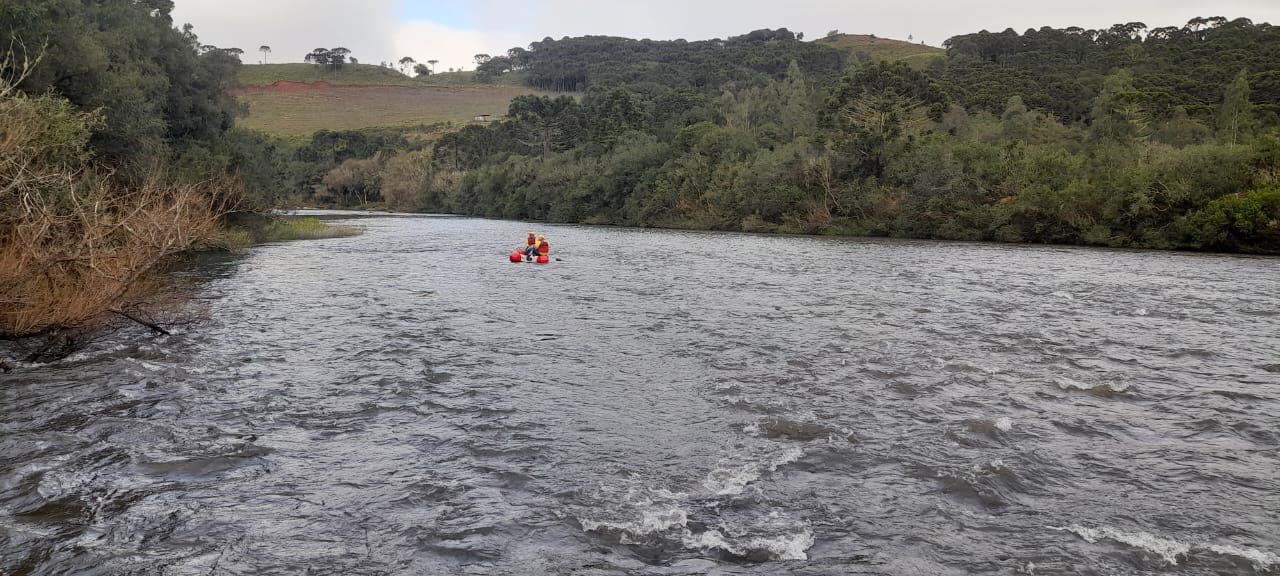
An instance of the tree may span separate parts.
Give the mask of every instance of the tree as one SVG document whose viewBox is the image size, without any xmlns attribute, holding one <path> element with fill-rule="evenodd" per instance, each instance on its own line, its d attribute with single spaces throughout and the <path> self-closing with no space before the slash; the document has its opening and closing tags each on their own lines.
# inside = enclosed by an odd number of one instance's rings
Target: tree
<svg viewBox="0 0 1280 576">
<path fill-rule="evenodd" d="M 1220 134 L 1223 140 L 1232 145 L 1237 144 L 1240 134 L 1251 126 L 1251 115 L 1250 90 L 1247 71 L 1242 70 L 1236 76 L 1225 92 L 1224 99 L 1219 111 L 1218 125 Z"/>
<path fill-rule="evenodd" d="M 1135 89 L 1132 73 L 1125 69 L 1121 69 L 1105 79 L 1103 89 L 1094 101 L 1091 113 L 1091 135 L 1096 139 L 1118 141 L 1122 142 L 1130 139 L 1145 137 L 1150 126 L 1150 117 L 1146 108 L 1144 95 Z"/>
<path fill-rule="evenodd" d="M 781 87 L 783 100 L 780 116 L 781 124 L 792 140 L 802 135 L 811 134 L 816 128 L 816 115 L 811 91 L 806 84 L 803 74 L 797 62 L 793 60 L 789 65 L 785 82 Z"/>
<path fill-rule="evenodd" d="M 268 59 L 268 54 L 270 54 L 272 50 L 270 46 L 266 45 L 261 45 L 258 50 L 263 54 L 263 59 L 261 63 L 266 64 Z"/>
<path fill-rule="evenodd" d="M 429 75 L 432 73 L 430 68 L 425 64 L 419 63 L 414 66 L 415 75 L 420 77 Z"/>
<path fill-rule="evenodd" d="M 322 66 L 322 69 L 337 71 L 341 69 L 351 51 L 343 47 L 329 48 L 317 48 L 303 58 L 306 63 L 313 63 Z M 352 59 L 353 63 L 356 61 Z"/>
<path fill-rule="evenodd" d="M 407 75 L 409 70 L 413 69 L 415 64 L 417 63 L 415 59 L 409 56 L 405 56 L 398 61 L 400 65 L 402 72 Z"/>
<path fill-rule="evenodd" d="M 629 132 L 642 129 L 648 122 L 648 114 L 643 101 L 635 94 L 624 88 L 618 87 L 605 91 L 597 90 L 589 94 L 583 105 L 585 118 L 590 122 L 592 140 L 608 148 L 612 148 Z"/>
<path fill-rule="evenodd" d="M 474 60 L 477 66 L 482 66 L 493 58 L 490 55 L 481 53 L 474 56 Z"/>
<path fill-rule="evenodd" d="M 525 136 L 519 140 L 524 145 L 537 150 L 544 156 L 569 146 L 577 139 L 581 108 L 573 97 L 561 96 L 554 99 L 546 96 L 525 95 L 514 98 L 509 106 L 508 116 L 514 120 L 517 132 Z"/>
<path fill-rule="evenodd" d="M 434 60 L 429 60 L 426 62 L 430 65 L 431 69 L 431 73 L 435 74 L 434 73 L 434 69 L 435 65 L 440 61 L 432 59 Z"/>
<path fill-rule="evenodd" d="M 352 51 L 344 47 L 337 47 L 330 50 L 330 64 L 335 71 L 340 70 Z"/>
<path fill-rule="evenodd" d="M 509 61 L 511 69 L 516 71 L 523 70 L 527 65 L 530 58 L 530 52 L 520 47 L 514 47 L 507 51 L 506 57 Z"/>
<path fill-rule="evenodd" d="M 388 209 L 399 211 L 416 211 L 430 208 L 439 203 L 432 198 L 431 187 L 433 174 L 431 149 L 408 152 L 394 156 L 386 162 L 381 179 L 381 194 Z"/>
<path fill-rule="evenodd" d="M 225 89 L 233 83 L 239 61 L 221 50 L 200 51 L 201 44 L 189 25 L 175 30 L 171 16 L 172 2 L 82 2 L 67 0 L 1 0 L 0 5 L 0 77 L 22 79 L 17 88 L 27 94 L 58 93 L 80 110 L 102 110 L 106 123 L 94 131 L 90 145 L 98 160 L 122 169 L 126 163 L 140 168 L 162 158 L 180 137 L 196 135 L 218 136 L 230 127 L 235 108 L 235 100 L 226 98 Z M 21 64 L 40 55 L 40 62 L 26 74 L 3 63 Z"/>
<path fill-rule="evenodd" d="M 315 48 L 313 51 L 304 56 L 304 62 L 311 63 L 327 68 L 331 60 L 332 56 L 330 50 L 326 48 Z"/>
<path fill-rule="evenodd" d="M 919 135 L 931 120 L 940 120 L 950 100 L 935 82 L 923 73 L 901 62 L 890 63 L 882 61 L 855 70 L 841 81 L 826 102 L 826 121 L 836 129 L 837 148 L 846 162 L 843 168 L 858 176 L 881 176 L 891 155 L 888 147 L 896 142 Z"/>
</svg>

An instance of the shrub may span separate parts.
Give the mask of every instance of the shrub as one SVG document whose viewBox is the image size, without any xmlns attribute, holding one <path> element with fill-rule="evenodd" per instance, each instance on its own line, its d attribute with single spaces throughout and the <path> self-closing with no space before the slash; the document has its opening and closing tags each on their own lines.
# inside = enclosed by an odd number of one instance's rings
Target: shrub
<svg viewBox="0 0 1280 576">
<path fill-rule="evenodd" d="M 168 185 L 155 176 L 138 187 L 123 187 L 90 164 L 86 145 L 91 131 L 101 120 L 96 114 L 77 113 L 65 100 L 50 96 L 26 97 L 0 80 L 0 296 L 0 338 L 19 338 L 90 325 L 109 311 L 128 316 L 135 304 L 157 295 L 146 287 L 149 273 L 172 255 L 211 238 L 218 230 L 220 217 L 235 206 L 237 188 L 221 182 L 193 185 Z"/>
</svg>

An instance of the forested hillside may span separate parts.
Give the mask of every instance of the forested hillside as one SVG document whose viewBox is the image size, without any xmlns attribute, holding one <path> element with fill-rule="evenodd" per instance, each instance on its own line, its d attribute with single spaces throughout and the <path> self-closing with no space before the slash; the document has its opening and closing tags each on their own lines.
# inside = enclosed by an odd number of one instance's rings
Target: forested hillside
<svg viewBox="0 0 1280 576">
<path fill-rule="evenodd" d="M 1246 71 L 1256 113 L 1272 122 L 1280 108 L 1280 28 L 1242 18 L 1233 20 L 1218 17 L 1194 19 L 1184 26 L 1149 29 L 1142 23 L 1119 24 L 1105 30 L 1086 30 L 1078 28 L 1029 30 L 1020 35 L 1009 29 L 1000 33 L 979 32 L 947 40 L 947 64 L 932 74 L 946 85 L 960 104 L 999 114 L 1011 92 L 1021 95 L 1029 107 L 1044 110 L 1067 122 L 1090 122 L 1091 101 L 1103 88 L 1105 77 L 1122 68 L 1133 76 L 1133 91 L 1124 97 L 1154 120 L 1165 120 L 1181 112 L 1203 118 L 1211 117 L 1223 98 L 1223 89 L 1242 71 Z"/>
<path fill-rule="evenodd" d="M 848 58 L 845 51 L 819 44 L 801 42 L 795 34 L 785 29 L 756 31 L 726 40 L 688 41 L 659 41 L 593 36 L 555 40 L 548 38 L 524 48 L 513 48 L 505 55 L 491 58 L 477 68 L 477 80 L 486 81 L 515 72 L 526 72 L 526 83 L 535 88 L 553 91 L 583 91 L 593 87 L 625 86 L 641 92 L 652 92 L 670 89 L 715 93 L 731 88 L 746 88 L 765 78 L 782 78 L 791 62 L 796 61 L 805 75 L 826 84 L 839 77 Z"/>
<path fill-rule="evenodd" d="M 480 71 L 492 78 L 518 72 L 540 89 L 580 91 L 582 97 L 517 97 L 503 122 L 465 127 L 425 150 L 349 167 L 385 184 L 374 196 L 397 208 L 559 221 L 722 229 L 1253 251 L 1280 251 L 1280 145 L 1277 119 L 1280 29 L 1242 19 L 1196 18 L 1183 27 L 1148 30 L 1141 24 L 1121 24 L 1105 30 L 1055 29 L 964 35 L 947 41 L 947 56 L 920 70 L 902 63 L 861 62 L 844 52 L 783 31 L 760 31 L 723 41 L 660 42 L 591 37 L 539 42 L 487 62 Z"/>
</svg>

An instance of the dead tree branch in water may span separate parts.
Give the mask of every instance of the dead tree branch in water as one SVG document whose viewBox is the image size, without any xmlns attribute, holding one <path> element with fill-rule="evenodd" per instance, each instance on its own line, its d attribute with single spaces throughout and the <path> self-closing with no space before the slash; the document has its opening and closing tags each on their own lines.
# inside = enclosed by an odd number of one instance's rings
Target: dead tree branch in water
<svg viewBox="0 0 1280 576">
<path fill-rule="evenodd" d="M 169 331 L 155 323 L 147 320 L 142 319 L 136 316 L 118 308 L 109 308 L 107 311 L 125 318 L 136 323 L 146 327 L 159 334 L 166 335 L 170 335 Z"/>
</svg>

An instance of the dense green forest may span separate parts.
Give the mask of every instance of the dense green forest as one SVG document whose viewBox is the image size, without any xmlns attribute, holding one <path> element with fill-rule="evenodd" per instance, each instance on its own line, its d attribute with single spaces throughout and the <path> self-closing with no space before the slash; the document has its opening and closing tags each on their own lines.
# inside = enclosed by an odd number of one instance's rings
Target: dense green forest
<svg viewBox="0 0 1280 576">
<path fill-rule="evenodd" d="M 734 86 L 748 86 L 765 77 L 782 77 L 791 62 L 797 62 L 806 75 L 830 81 L 839 77 L 846 62 L 846 53 L 822 44 L 801 42 L 797 35 L 785 29 L 757 31 L 725 40 L 695 41 L 658 41 L 596 36 L 555 40 L 549 38 L 530 44 L 529 49 L 513 48 L 504 55 L 487 59 L 477 69 L 478 78 L 483 81 L 518 72 L 525 72 L 525 81 L 532 87 L 554 91 L 581 91 L 591 86 L 626 86 L 641 93 L 660 92 L 665 88 L 717 93 Z"/>
<path fill-rule="evenodd" d="M 862 62 L 830 46 L 804 41 L 786 30 L 759 31 L 727 40 L 656 42 L 604 37 L 548 39 L 485 62 L 477 74 L 484 79 L 521 74 L 530 85 L 574 94 L 518 97 L 502 122 L 470 126 L 445 135 L 431 148 L 346 162 L 329 175 L 331 197 L 384 200 L 391 208 L 553 221 L 714 229 L 1274 252 L 1280 247 L 1280 28 L 1243 19 L 1198 18 L 1179 28 L 1149 29 L 1137 22 L 1102 30 L 1050 29 L 964 35 L 947 41 L 947 56 L 922 70 L 891 62 Z"/>
</svg>

